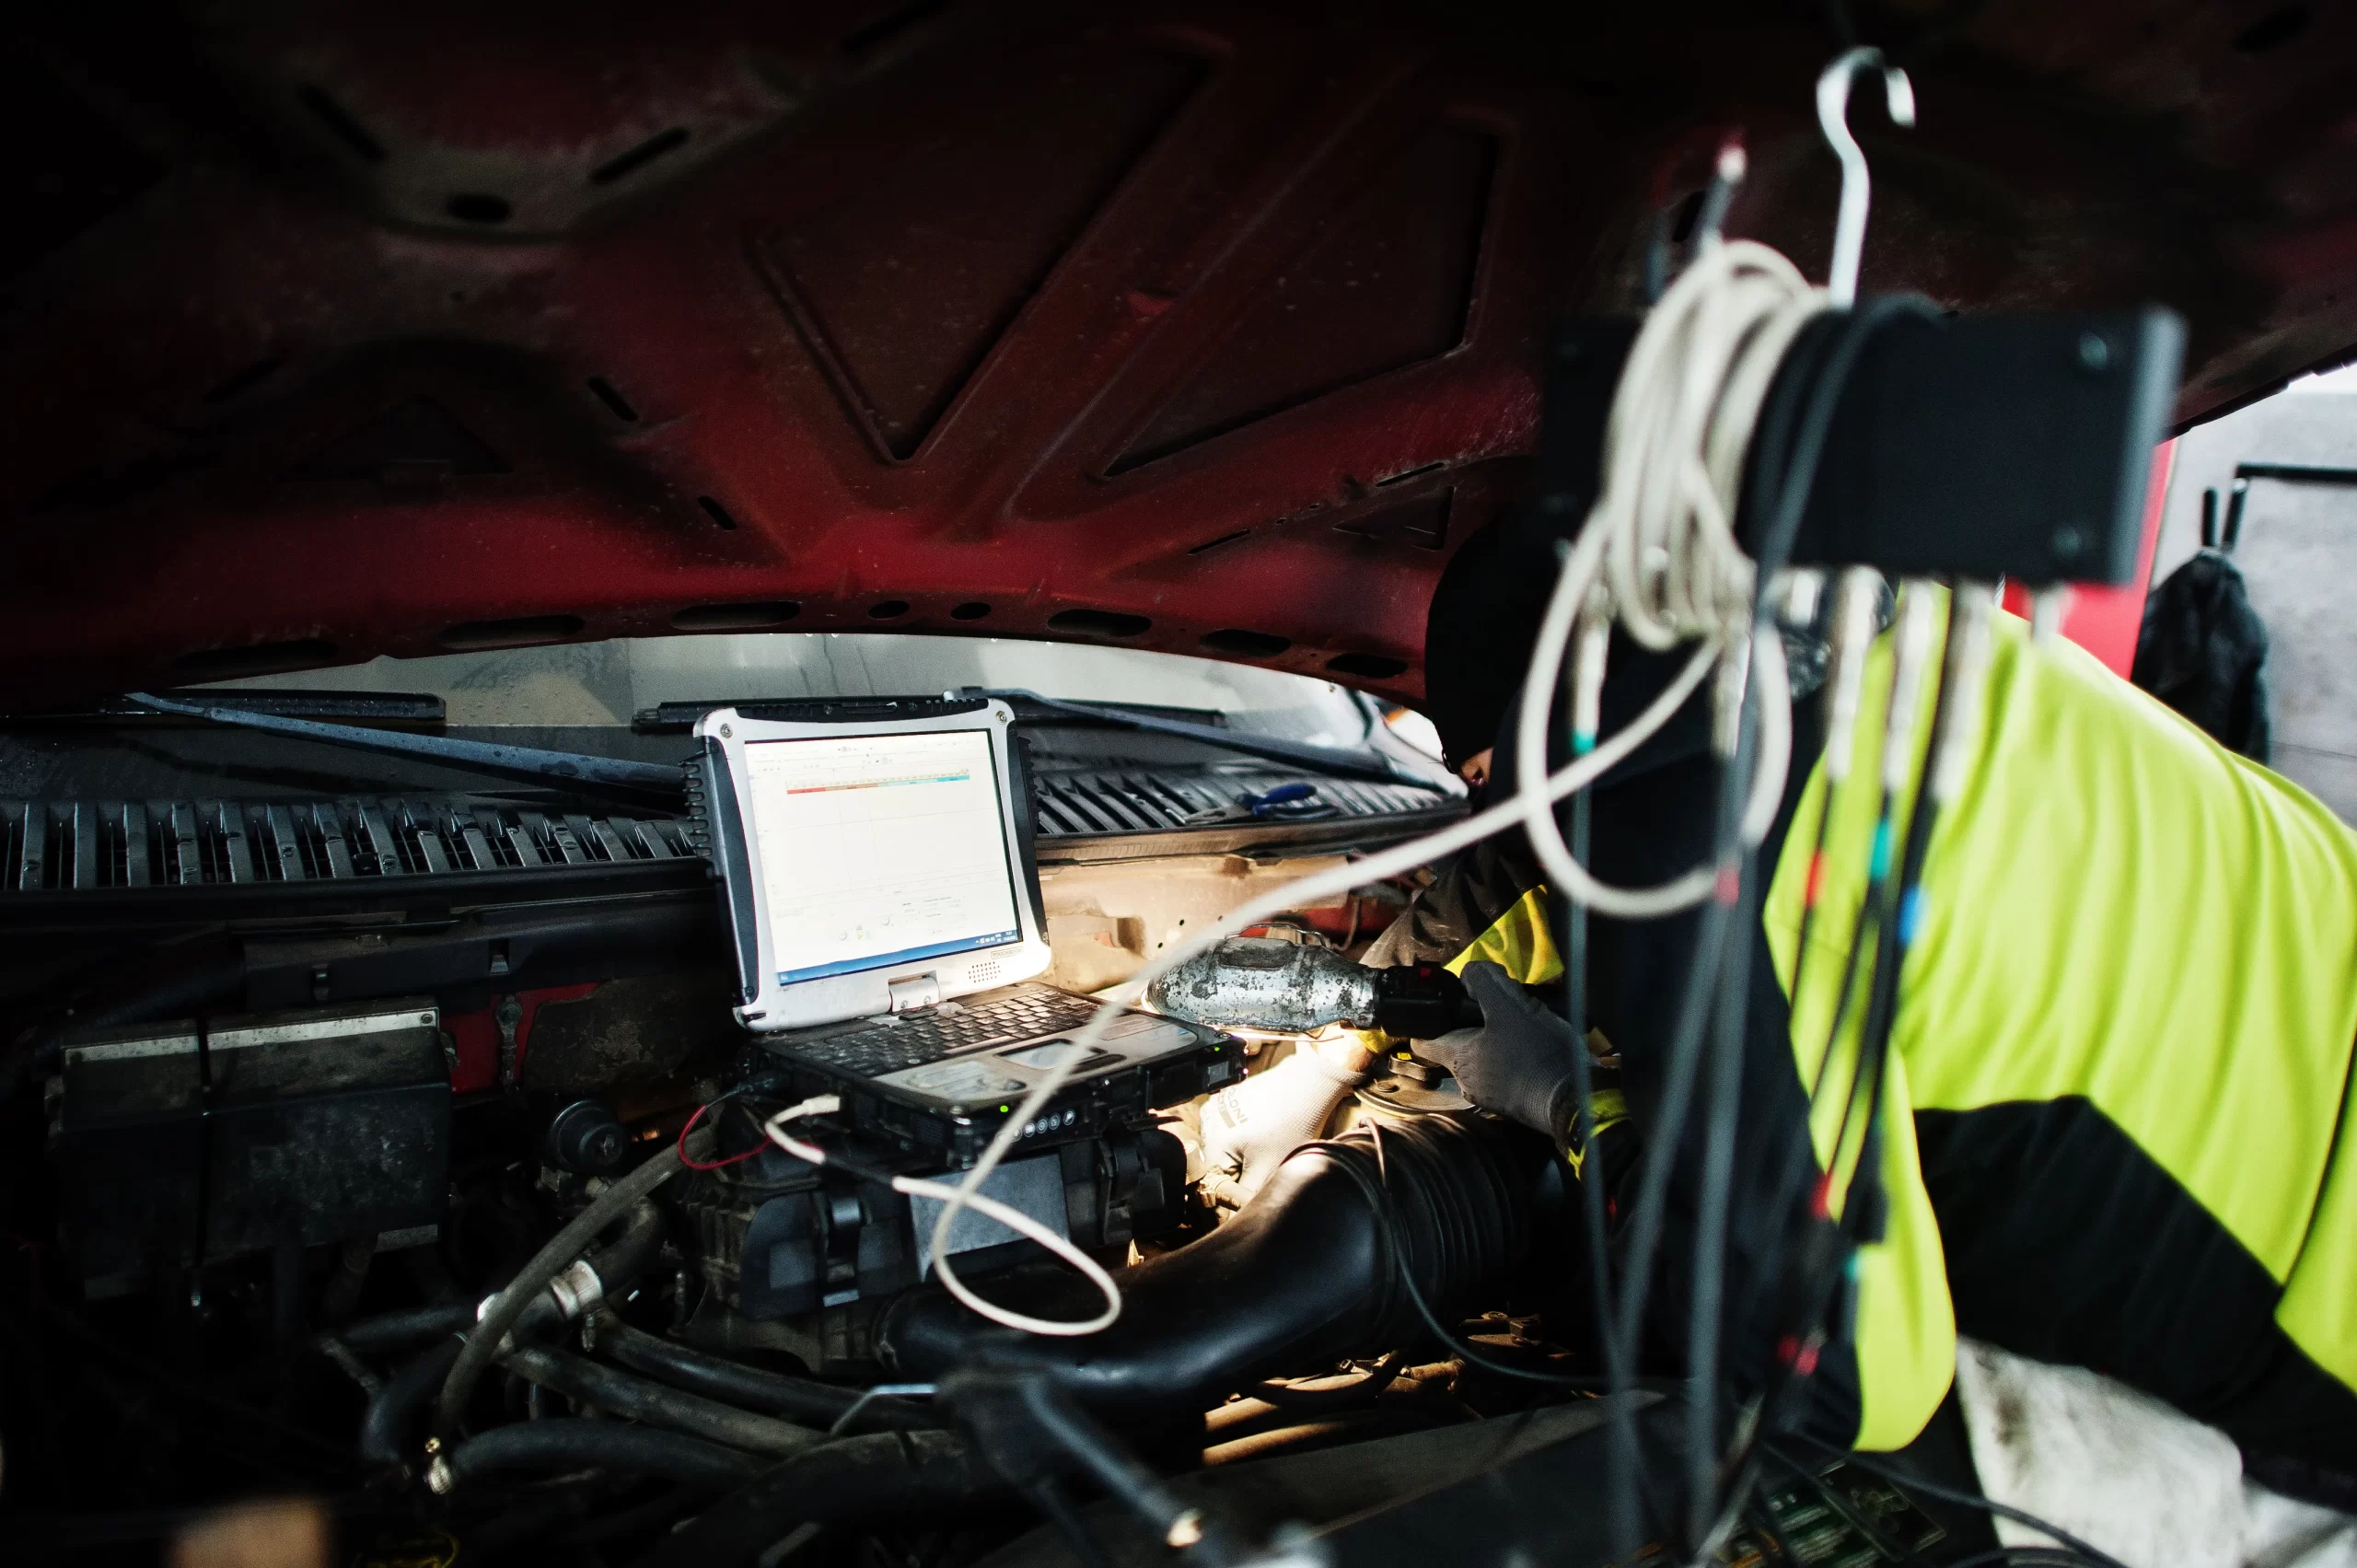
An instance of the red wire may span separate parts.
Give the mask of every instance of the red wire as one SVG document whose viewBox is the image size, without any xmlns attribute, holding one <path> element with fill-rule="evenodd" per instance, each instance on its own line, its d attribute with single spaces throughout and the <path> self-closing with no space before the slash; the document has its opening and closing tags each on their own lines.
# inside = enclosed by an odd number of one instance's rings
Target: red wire
<svg viewBox="0 0 2357 1568">
<path fill-rule="evenodd" d="M 710 1102 L 699 1107 L 683 1126 L 679 1138 L 679 1151 L 681 1163 L 688 1168 L 700 1171 L 716 1170 L 746 1161 L 762 1153 L 771 1144 L 766 1135 L 750 1149 L 713 1162 L 699 1162 L 686 1153 L 686 1143 L 688 1136 L 715 1102 Z"/>
</svg>

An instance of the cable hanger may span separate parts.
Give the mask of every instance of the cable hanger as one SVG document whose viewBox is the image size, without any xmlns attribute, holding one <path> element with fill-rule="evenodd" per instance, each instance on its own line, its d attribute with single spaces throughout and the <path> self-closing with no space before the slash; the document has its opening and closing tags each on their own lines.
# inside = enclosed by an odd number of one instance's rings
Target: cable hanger
<svg viewBox="0 0 2357 1568">
<path fill-rule="evenodd" d="M 1853 80 L 1859 74 L 1879 71 L 1883 78 L 1888 116 L 1894 123 L 1911 129 L 1915 122 L 1915 102 L 1910 80 L 1903 69 L 1887 64 L 1879 49 L 1858 46 L 1839 56 L 1817 79 L 1817 100 L 1820 131 L 1843 168 L 1833 252 L 1827 291 L 1831 308 L 1846 311 L 1855 304 L 1864 234 L 1871 200 L 1871 178 L 1864 151 L 1847 125 L 1846 115 Z"/>
</svg>

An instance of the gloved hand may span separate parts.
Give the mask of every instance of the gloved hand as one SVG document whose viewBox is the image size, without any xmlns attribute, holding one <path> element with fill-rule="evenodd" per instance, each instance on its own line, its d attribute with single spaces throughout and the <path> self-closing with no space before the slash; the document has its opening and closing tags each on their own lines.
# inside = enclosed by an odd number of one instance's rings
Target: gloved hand
<svg viewBox="0 0 2357 1568">
<path fill-rule="evenodd" d="M 1202 1107 L 1200 1126 L 1207 1187 L 1215 1196 L 1249 1197 L 1293 1149 L 1319 1136 L 1343 1099 L 1368 1077 L 1366 1072 L 1353 1073 L 1327 1059 L 1315 1047 L 1303 1042 L 1281 1063 L 1220 1091 Z"/>
<path fill-rule="evenodd" d="M 1493 962 L 1479 961 L 1467 965 L 1461 975 L 1486 1020 L 1480 1028 L 1458 1030 L 1420 1045 L 1419 1053 L 1449 1068 L 1465 1096 L 1476 1105 L 1562 1141 L 1575 1109 L 1572 1051 L 1586 1049 L 1569 1025 Z"/>
</svg>

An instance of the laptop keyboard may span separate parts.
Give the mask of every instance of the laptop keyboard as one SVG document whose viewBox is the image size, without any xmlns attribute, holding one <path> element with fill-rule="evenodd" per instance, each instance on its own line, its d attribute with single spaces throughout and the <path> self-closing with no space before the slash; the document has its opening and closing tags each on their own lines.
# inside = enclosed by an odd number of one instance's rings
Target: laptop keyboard
<svg viewBox="0 0 2357 1568">
<path fill-rule="evenodd" d="M 795 1056 L 850 1074 L 872 1077 L 937 1061 L 957 1053 L 1080 1028 L 1098 1009 L 1097 1001 L 1044 988 L 1026 990 L 981 1006 L 899 1016 L 893 1022 L 792 1047 Z"/>
</svg>

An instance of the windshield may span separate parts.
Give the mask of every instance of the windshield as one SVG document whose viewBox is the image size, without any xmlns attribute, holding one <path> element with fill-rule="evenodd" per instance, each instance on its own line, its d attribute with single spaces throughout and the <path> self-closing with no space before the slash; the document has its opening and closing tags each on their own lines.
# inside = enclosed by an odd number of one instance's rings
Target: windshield
<svg viewBox="0 0 2357 1568">
<path fill-rule="evenodd" d="M 1339 747 L 1364 747 L 1378 712 L 1343 687 L 1316 678 L 1150 651 L 1016 640 L 877 633 L 789 633 L 680 635 L 373 661 L 368 664 L 219 682 L 214 689 L 422 692 L 440 696 L 452 727 L 599 728 L 627 726 L 636 714 L 662 703 L 934 694 L 964 687 L 1018 688 L 1069 701 L 1144 705 L 1221 716 L 1235 729 Z"/>
</svg>

